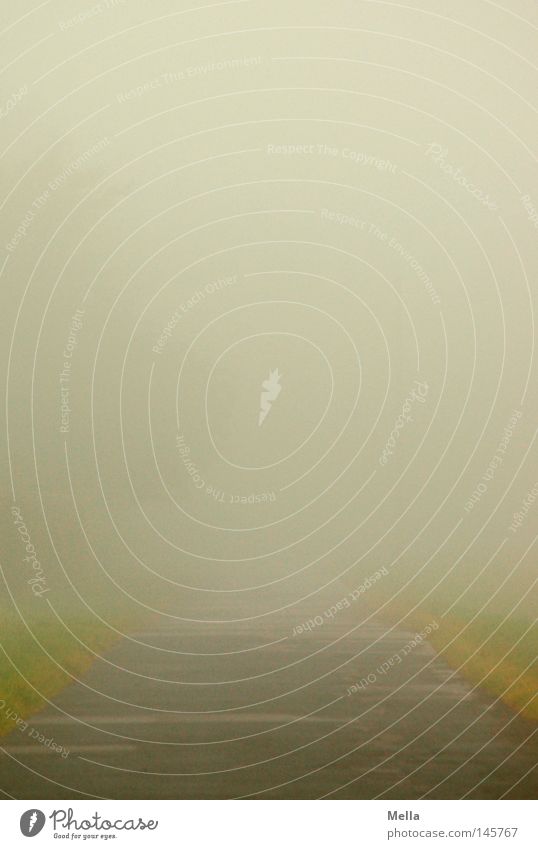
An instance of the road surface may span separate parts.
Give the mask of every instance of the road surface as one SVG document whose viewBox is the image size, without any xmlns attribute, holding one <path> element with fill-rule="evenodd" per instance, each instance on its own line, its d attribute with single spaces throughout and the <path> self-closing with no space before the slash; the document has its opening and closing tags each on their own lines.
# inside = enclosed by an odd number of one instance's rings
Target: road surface
<svg viewBox="0 0 538 849">
<path fill-rule="evenodd" d="M 536 798 L 538 790 L 538 737 L 535 723 L 525 721 L 485 693 L 474 689 L 440 659 L 426 641 L 409 649 L 414 633 L 399 628 L 390 631 L 379 619 L 358 620 L 358 607 L 347 609 L 298 635 L 294 629 L 313 615 L 311 611 L 287 613 L 226 624 L 165 621 L 123 639 L 78 682 L 65 689 L 46 709 L 31 718 L 27 730 L 17 730 L 1 740 L 0 786 L 6 798 L 42 799 L 113 798 L 222 798 L 295 799 Z M 198 612 L 194 618 L 221 618 L 214 607 Z M 229 596 L 222 618 L 232 619 Z M 238 601 L 235 613 L 246 616 Z"/>
</svg>

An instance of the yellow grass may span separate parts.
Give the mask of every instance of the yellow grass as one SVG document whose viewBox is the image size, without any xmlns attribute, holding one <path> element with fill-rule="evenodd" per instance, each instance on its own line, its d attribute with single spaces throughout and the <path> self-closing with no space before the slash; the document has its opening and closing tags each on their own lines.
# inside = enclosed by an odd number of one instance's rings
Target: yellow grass
<svg viewBox="0 0 538 849">
<path fill-rule="evenodd" d="M 471 612 L 465 615 L 460 611 L 457 615 L 450 612 L 445 616 L 422 610 L 406 618 L 404 624 L 411 628 L 418 630 L 434 620 L 439 623 L 439 629 L 428 636 L 429 641 L 439 654 L 453 669 L 457 669 L 472 685 L 478 685 L 527 719 L 538 720 L 538 663 L 537 658 L 538 636 L 538 624 L 529 628 L 530 622 L 517 617 L 510 618 L 504 623 L 501 614 L 479 614 L 474 622 Z"/>
<path fill-rule="evenodd" d="M 92 652 L 100 653 L 112 645 L 119 638 L 116 634 L 97 620 L 81 620 L 69 622 L 69 627 L 90 650 L 85 649 L 58 621 L 33 623 L 31 627 L 45 651 L 31 635 L 23 623 L 12 616 L 3 615 L 1 620 L 0 643 L 0 705 L 5 702 L 0 712 L 0 737 L 15 729 L 14 718 L 6 715 L 7 710 L 25 719 L 40 710 L 46 703 L 47 699 L 55 696 L 76 677 L 80 677 L 92 664 L 95 658 Z"/>
</svg>

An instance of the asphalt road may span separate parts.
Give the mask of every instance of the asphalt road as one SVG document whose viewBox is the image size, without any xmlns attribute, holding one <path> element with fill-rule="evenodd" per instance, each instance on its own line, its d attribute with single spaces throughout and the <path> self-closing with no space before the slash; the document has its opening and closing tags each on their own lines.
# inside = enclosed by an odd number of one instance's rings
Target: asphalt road
<svg viewBox="0 0 538 849">
<path fill-rule="evenodd" d="M 345 610 L 316 628 L 294 636 L 293 629 L 304 621 L 297 612 L 224 625 L 169 621 L 120 641 L 80 682 L 67 687 L 44 711 L 30 718 L 27 730 L 16 730 L 1 741 L 0 786 L 6 798 L 43 799 L 112 798 L 282 798 L 286 799 L 459 798 L 536 798 L 538 791 L 538 737 L 535 724 L 523 720 L 490 697 L 473 689 L 439 659 L 426 641 L 407 651 L 413 632 L 398 629 L 390 631 L 377 619 L 357 625 L 357 610 Z M 69 752 L 53 750 L 51 742 Z M 363 688 L 352 688 L 363 678 Z"/>
</svg>

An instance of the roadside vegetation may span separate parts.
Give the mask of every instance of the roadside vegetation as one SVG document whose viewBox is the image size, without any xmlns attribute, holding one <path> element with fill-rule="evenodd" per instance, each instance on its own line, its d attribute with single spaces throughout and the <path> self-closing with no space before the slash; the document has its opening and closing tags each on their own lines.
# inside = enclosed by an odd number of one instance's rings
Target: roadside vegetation
<svg viewBox="0 0 538 849">
<path fill-rule="evenodd" d="M 15 717 L 27 718 L 45 706 L 48 698 L 52 698 L 74 680 L 84 674 L 95 660 L 95 655 L 107 650 L 119 637 L 114 631 L 97 620 L 83 619 L 70 620 L 66 625 L 77 636 L 72 636 L 58 620 L 49 618 L 25 623 L 15 613 L 0 611 L 0 737 L 15 729 Z M 125 624 L 115 620 L 114 624 L 120 631 Z"/>
<path fill-rule="evenodd" d="M 412 630 L 419 630 L 432 621 L 438 622 L 439 628 L 428 635 L 428 641 L 451 668 L 455 669 L 473 685 L 479 686 L 527 719 L 538 721 L 538 623 L 529 618 L 515 614 L 509 615 L 504 622 L 506 614 L 481 612 L 475 616 L 472 610 L 464 607 L 455 608 L 443 617 L 443 608 L 433 604 L 429 610 L 419 610 L 408 616 L 403 608 L 391 610 L 390 618 L 393 622 L 403 616 L 402 625 Z"/>
</svg>

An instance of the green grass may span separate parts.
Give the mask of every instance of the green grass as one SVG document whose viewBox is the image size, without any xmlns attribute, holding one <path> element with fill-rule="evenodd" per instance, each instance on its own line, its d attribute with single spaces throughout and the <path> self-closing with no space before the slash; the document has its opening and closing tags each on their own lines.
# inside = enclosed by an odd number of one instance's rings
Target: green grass
<svg viewBox="0 0 538 849">
<path fill-rule="evenodd" d="M 8 709 L 24 719 L 42 709 L 48 698 L 52 698 L 73 681 L 72 676 L 79 677 L 91 666 L 95 659 L 92 652 L 101 653 L 110 647 L 119 637 L 115 632 L 95 619 L 79 619 L 68 621 L 68 627 L 89 650 L 85 648 L 56 620 L 42 620 L 28 623 L 36 638 L 31 635 L 23 622 L 12 614 L 2 613 L 0 620 L 0 699 L 6 702 L 0 713 L 0 737 L 15 729 L 14 720 L 5 715 Z M 125 623 L 114 622 L 118 630 L 125 630 Z"/>
<path fill-rule="evenodd" d="M 442 658 L 474 685 L 478 685 L 527 719 L 538 720 L 538 624 L 522 616 L 511 616 L 503 623 L 504 615 L 492 613 L 479 613 L 472 622 L 474 614 L 470 609 L 456 608 L 441 618 L 442 607 L 432 609 L 416 611 L 411 616 L 405 615 L 403 608 L 391 611 L 391 622 L 396 615 L 404 617 L 403 625 L 418 630 L 434 620 L 439 623 L 439 629 L 428 636 L 428 640 Z"/>
<path fill-rule="evenodd" d="M 499 697 L 507 705 L 528 719 L 538 720 L 538 664 L 537 660 L 538 628 L 536 624 L 528 629 L 530 623 L 522 619 L 509 619 L 506 623 L 502 623 L 503 616 L 479 616 L 475 622 L 468 625 L 466 619 L 449 614 L 443 621 L 439 631 L 432 635 L 432 645 L 452 667 L 457 668 L 471 682 L 481 686 L 492 695 Z"/>
</svg>

